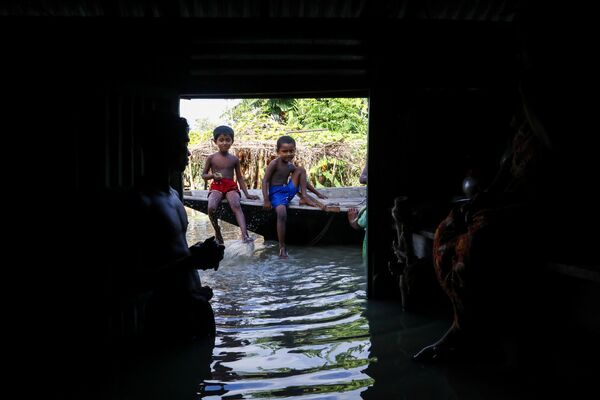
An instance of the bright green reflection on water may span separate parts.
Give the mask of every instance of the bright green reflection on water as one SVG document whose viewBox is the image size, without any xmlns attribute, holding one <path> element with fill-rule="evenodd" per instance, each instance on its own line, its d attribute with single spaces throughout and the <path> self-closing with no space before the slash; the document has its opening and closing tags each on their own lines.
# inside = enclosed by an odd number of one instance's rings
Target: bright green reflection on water
<svg viewBox="0 0 600 400">
<path fill-rule="evenodd" d="M 252 246 L 239 242 L 239 228 L 223 223 L 226 253 L 218 271 L 201 272 L 202 283 L 212 287 L 215 295 L 212 301 L 218 330 L 211 368 L 212 379 L 203 381 L 199 386 L 198 396 L 206 399 L 231 398 L 284 398 L 355 399 L 375 381 L 363 372 L 369 364 L 370 341 L 368 321 L 363 316 L 366 300 L 366 274 L 362 263 L 360 247 L 289 247 L 289 260 L 280 260 L 277 256 L 277 243 L 264 242 L 259 237 Z M 190 244 L 212 235 L 212 229 L 205 215 L 188 210 L 190 222 L 188 237 Z"/>
</svg>

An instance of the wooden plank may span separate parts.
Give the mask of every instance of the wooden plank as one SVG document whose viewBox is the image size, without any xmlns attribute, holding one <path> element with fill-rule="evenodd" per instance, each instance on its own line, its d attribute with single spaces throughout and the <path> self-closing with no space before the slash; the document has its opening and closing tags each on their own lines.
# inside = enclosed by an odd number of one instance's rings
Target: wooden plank
<svg viewBox="0 0 600 400">
<path fill-rule="evenodd" d="M 325 211 L 318 208 L 298 204 L 298 197 L 293 199 L 288 209 L 288 224 L 290 228 L 286 233 L 286 240 L 287 244 L 312 245 L 361 245 L 364 235 L 364 230 L 356 230 L 351 227 L 347 219 L 347 210 L 352 207 L 360 208 L 366 204 L 366 187 L 350 187 L 348 188 L 336 188 L 318 189 L 329 198 L 321 201 L 327 203 L 339 203 Z M 252 200 L 242 199 L 241 204 L 249 230 L 263 236 L 267 240 L 277 240 L 275 212 L 263 210 L 263 200 Z M 206 214 L 208 206 L 208 191 L 204 190 L 187 191 L 183 201 L 185 205 Z M 236 224 L 235 217 L 224 200 L 216 211 L 218 218 L 229 223 Z M 259 195 L 262 199 L 262 191 L 258 189 L 250 189 L 249 193 Z"/>
</svg>

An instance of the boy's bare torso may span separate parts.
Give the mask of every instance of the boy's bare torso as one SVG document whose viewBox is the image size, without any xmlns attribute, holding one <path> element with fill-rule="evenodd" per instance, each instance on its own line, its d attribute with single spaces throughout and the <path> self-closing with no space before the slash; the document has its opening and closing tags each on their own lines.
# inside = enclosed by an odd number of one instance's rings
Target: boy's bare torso
<svg viewBox="0 0 600 400">
<path fill-rule="evenodd" d="M 290 162 L 285 162 L 279 157 L 272 162 L 276 163 L 274 172 L 271 177 L 270 184 L 272 186 L 283 185 L 287 185 L 290 174 L 296 169 L 295 165 Z"/>
<path fill-rule="evenodd" d="M 225 155 L 219 152 L 212 154 L 210 160 L 210 167 L 213 173 L 221 173 L 221 178 L 226 178 L 233 179 L 234 175 L 235 167 L 238 162 L 238 158 L 232 154 L 228 153 Z"/>
</svg>

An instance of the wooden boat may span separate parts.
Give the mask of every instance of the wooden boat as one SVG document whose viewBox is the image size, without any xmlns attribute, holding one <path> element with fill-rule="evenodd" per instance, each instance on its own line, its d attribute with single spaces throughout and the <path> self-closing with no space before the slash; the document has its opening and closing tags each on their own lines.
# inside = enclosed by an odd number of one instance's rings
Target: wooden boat
<svg viewBox="0 0 600 400">
<path fill-rule="evenodd" d="M 360 208 L 366 205 L 366 187 L 340 187 L 338 188 L 323 188 L 318 190 L 329 198 L 320 201 L 326 204 L 335 204 L 326 211 L 317 208 L 299 204 L 298 195 L 293 199 L 288 209 L 286 240 L 287 244 L 306 245 L 337 245 L 358 244 L 362 243 L 365 231 L 353 229 L 348 222 L 347 213 L 349 208 Z M 261 189 L 252 189 L 248 192 L 259 196 L 261 200 L 249 200 L 242 197 L 241 203 L 249 231 L 263 236 L 265 240 L 277 240 L 275 211 L 263 209 L 262 193 Z M 192 190 L 184 192 L 184 202 L 186 206 L 206 214 L 208 203 L 207 196 L 209 190 Z M 225 199 L 217 210 L 218 219 L 237 225 L 234 215 L 227 204 Z"/>
</svg>

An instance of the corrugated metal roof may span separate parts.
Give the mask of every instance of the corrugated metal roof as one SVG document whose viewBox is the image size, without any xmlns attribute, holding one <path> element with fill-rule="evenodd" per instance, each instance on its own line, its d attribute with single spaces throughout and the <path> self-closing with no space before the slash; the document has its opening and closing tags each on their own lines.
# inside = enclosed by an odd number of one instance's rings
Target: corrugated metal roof
<svg viewBox="0 0 600 400">
<path fill-rule="evenodd" d="M 526 0 L 388 0 L 377 1 L 357 0 L 233 0 L 229 1 L 217 0 L 117 0 L 109 2 L 97 0 L 45 1 L 28 1 L 3 1 L 0 7 L 0 15 L 7 16 L 97 17 L 152 18 L 170 17 L 183 18 L 334 18 L 338 19 L 377 18 L 416 20 L 457 20 L 480 21 L 513 21 L 521 8 L 526 4 Z"/>
</svg>

